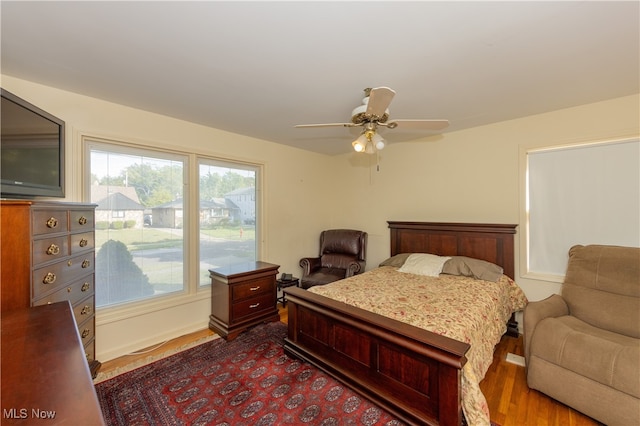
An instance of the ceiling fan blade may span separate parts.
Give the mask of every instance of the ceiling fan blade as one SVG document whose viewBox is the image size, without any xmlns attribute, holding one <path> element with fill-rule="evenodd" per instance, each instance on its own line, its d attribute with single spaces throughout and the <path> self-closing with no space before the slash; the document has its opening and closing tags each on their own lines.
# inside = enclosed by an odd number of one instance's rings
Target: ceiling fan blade
<svg viewBox="0 0 640 426">
<path fill-rule="evenodd" d="M 397 124 L 396 129 L 401 130 L 441 130 L 449 126 L 449 120 L 433 120 L 427 119 L 423 120 L 401 119 L 397 120 L 390 120 L 389 125 L 393 123 Z"/>
<path fill-rule="evenodd" d="M 370 116 L 383 117 L 391 102 L 395 94 L 395 91 L 387 87 L 379 87 L 371 89 L 368 99 L 366 114 Z"/>
<path fill-rule="evenodd" d="M 293 127 L 298 128 L 305 128 L 324 127 L 352 127 L 356 126 L 355 124 L 351 123 L 325 123 L 323 124 L 306 124 L 296 125 Z"/>
</svg>

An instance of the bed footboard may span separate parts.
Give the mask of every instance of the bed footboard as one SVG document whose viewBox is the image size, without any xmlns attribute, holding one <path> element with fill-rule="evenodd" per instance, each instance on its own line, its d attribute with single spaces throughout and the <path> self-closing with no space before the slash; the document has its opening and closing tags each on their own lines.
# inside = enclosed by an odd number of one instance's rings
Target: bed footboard
<svg viewBox="0 0 640 426">
<path fill-rule="evenodd" d="M 285 290 L 288 305 L 288 334 L 283 347 L 287 354 L 304 360 L 321 369 L 371 401 L 409 424 L 450 425 L 460 425 L 462 420 L 461 399 L 461 369 L 467 361 L 465 355 L 469 348 L 468 344 L 442 336 L 297 288 L 289 288 Z"/>
</svg>

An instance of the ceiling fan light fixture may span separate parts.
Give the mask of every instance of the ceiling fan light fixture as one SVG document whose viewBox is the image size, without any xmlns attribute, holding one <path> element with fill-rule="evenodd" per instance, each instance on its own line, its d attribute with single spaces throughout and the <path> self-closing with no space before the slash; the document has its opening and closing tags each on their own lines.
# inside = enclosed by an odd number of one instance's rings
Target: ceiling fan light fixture
<svg viewBox="0 0 640 426">
<path fill-rule="evenodd" d="M 382 150 L 386 146 L 385 142 L 386 142 L 378 133 L 374 133 L 372 137 L 372 142 L 377 150 Z"/>
<path fill-rule="evenodd" d="M 357 152 L 361 152 L 365 151 L 368 141 L 366 136 L 364 132 L 356 139 L 356 140 L 352 142 L 353 149 Z"/>
<path fill-rule="evenodd" d="M 371 154 L 376 153 L 384 148 L 387 142 L 376 132 L 382 128 L 391 130 L 400 127 L 404 130 L 413 130 L 434 132 L 446 128 L 449 124 L 448 120 L 412 119 L 395 119 L 389 122 L 389 106 L 396 92 L 388 87 L 379 87 L 375 88 L 364 88 L 365 96 L 361 104 L 352 110 L 351 122 L 297 125 L 294 127 L 345 127 L 350 128 L 363 127 L 362 133 L 352 143 L 353 151 Z"/>
</svg>

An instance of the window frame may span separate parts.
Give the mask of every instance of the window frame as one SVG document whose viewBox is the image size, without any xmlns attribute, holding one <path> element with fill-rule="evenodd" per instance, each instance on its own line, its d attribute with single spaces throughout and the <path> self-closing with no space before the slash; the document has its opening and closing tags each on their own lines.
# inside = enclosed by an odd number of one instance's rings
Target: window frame
<svg viewBox="0 0 640 426">
<path fill-rule="evenodd" d="M 636 136 L 623 137 L 610 139 L 584 141 L 561 144 L 562 143 L 542 146 L 520 146 L 520 185 L 521 189 L 520 204 L 520 222 L 524 228 L 524 238 L 520 238 L 520 277 L 560 284 L 564 281 L 565 273 L 544 272 L 535 270 L 530 267 L 531 247 L 530 186 L 530 166 L 529 164 L 530 154 L 549 153 L 592 148 L 605 147 L 612 145 L 630 143 L 637 143 L 640 139 Z M 597 244 L 624 244 L 620 241 L 595 241 L 590 243 Z M 589 244 L 586 242 L 580 241 L 575 244 Z"/>
<path fill-rule="evenodd" d="M 256 218 L 261 217 L 262 207 L 260 201 L 263 198 L 258 194 L 262 194 L 263 165 L 259 164 L 218 158 L 210 156 L 198 155 L 196 157 L 194 167 L 196 171 L 198 184 L 196 187 L 196 206 L 200 207 L 200 188 L 199 184 L 200 172 L 200 165 L 203 164 L 215 167 L 240 169 L 250 171 L 255 174 L 255 190 L 254 195 L 255 215 L 256 220 L 254 225 L 255 231 L 255 260 L 259 260 L 261 256 L 261 221 Z M 205 284 L 200 283 L 198 278 L 198 286 L 200 291 L 204 289 L 210 289 L 211 285 L 210 281 Z M 198 265 L 201 261 L 200 256 L 200 241 L 198 237 L 197 242 L 197 253 Z M 200 222 L 194 224 L 198 230 L 198 235 L 200 235 Z"/>
<path fill-rule="evenodd" d="M 183 231 L 184 244 L 183 291 L 170 293 L 124 303 L 96 308 L 96 312 L 102 324 L 119 321 L 137 316 L 155 312 L 204 299 L 210 299 L 211 285 L 199 285 L 199 277 L 200 260 L 198 231 L 200 226 L 197 220 L 190 220 L 192 210 L 198 211 L 199 201 L 199 159 L 205 159 L 209 161 L 256 168 L 256 258 L 260 258 L 263 248 L 263 240 L 261 233 L 264 175 L 265 166 L 261 163 L 221 157 L 201 152 L 188 151 L 153 143 L 133 142 L 115 138 L 79 133 L 81 162 L 81 188 L 83 199 L 90 200 L 91 182 L 90 158 L 92 149 L 97 146 L 104 150 L 121 149 L 130 153 L 136 151 L 145 155 L 150 152 L 162 155 L 184 157 L 185 161 L 183 194 L 185 205 L 189 210 L 185 213 Z"/>
</svg>

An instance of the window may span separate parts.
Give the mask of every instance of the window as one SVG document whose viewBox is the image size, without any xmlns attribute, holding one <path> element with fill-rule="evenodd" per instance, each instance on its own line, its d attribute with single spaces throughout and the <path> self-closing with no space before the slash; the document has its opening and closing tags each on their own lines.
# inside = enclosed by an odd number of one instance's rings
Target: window
<svg viewBox="0 0 640 426">
<path fill-rule="evenodd" d="M 90 201 L 96 204 L 96 307 L 113 307 L 130 302 L 143 302 L 163 297 L 196 295 L 207 290 L 210 284 L 209 269 L 257 260 L 259 256 L 259 203 L 261 199 L 261 166 L 199 156 L 195 153 L 167 151 L 89 137 L 84 139 L 87 170 L 87 187 L 91 188 Z"/>
<path fill-rule="evenodd" d="M 635 246 L 640 243 L 640 140 L 633 139 L 581 145 L 536 149 L 527 151 L 526 202 L 527 228 L 527 272 L 549 277 L 551 281 L 561 281 L 565 273 L 568 259 L 568 251 L 572 245 L 603 244 Z"/>
<path fill-rule="evenodd" d="M 201 158 L 198 162 L 199 174 L 199 220 L 200 286 L 210 285 L 209 269 L 257 260 L 256 217 L 257 213 L 256 198 L 256 190 L 259 186 L 259 168 L 255 166 Z"/>
<path fill-rule="evenodd" d="M 188 164 L 187 157 L 150 150 L 139 150 L 112 144 L 90 142 L 88 146 L 91 189 L 90 201 L 96 204 L 96 307 L 102 307 L 185 291 L 185 243 L 183 210 L 187 204 L 183 190 Z"/>
</svg>

